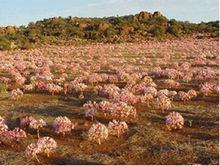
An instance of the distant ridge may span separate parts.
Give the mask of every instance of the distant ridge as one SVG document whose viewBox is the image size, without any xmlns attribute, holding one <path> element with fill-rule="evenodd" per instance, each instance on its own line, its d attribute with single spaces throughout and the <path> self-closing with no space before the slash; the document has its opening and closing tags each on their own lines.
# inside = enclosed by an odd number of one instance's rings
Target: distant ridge
<svg viewBox="0 0 220 166">
<path fill-rule="evenodd" d="M 198 34 L 213 37 L 217 37 L 219 33 L 219 21 L 215 21 L 206 23 L 202 22 L 198 24 L 187 22 L 177 21 L 173 19 L 169 20 L 158 11 L 151 13 L 146 11 L 142 11 L 139 13 L 134 15 L 105 17 L 101 18 L 80 18 L 71 16 L 67 18 L 57 17 L 46 19 L 32 23 L 27 26 L 13 27 L 15 26 L 0 27 L 0 50 L 7 50 L 20 48 L 23 49 L 33 48 L 43 44 L 65 44 L 82 40 L 88 42 L 108 42 L 112 43 L 127 42 L 131 42 L 150 39 L 148 38 L 156 38 L 158 39 L 170 37 L 182 37 L 182 36 Z"/>
</svg>

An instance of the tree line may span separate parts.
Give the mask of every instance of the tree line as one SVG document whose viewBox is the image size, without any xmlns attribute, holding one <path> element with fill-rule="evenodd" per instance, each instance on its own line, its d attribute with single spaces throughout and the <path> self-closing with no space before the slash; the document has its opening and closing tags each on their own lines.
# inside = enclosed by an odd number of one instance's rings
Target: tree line
<svg viewBox="0 0 220 166">
<path fill-rule="evenodd" d="M 174 19 L 169 20 L 158 11 L 152 14 L 148 12 L 143 11 L 138 14 L 134 15 L 98 18 L 89 18 L 67 17 L 69 18 L 56 17 L 42 20 L 34 23 L 32 22 L 27 26 L 14 27 L 14 26 L 0 27 L 0 50 L 23 49 L 35 48 L 36 47 L 43 44 L 51 44 L 49 45 L 58 44 L 56 45 L 63 44 L 79 41 L 96 42 L 107 42 L 112 43 L 129 42 L 151 38 L 165 38 L 169 36 L 172 37 L 180 37 L 186 35 L 199 34 L 209 34 L 210 36 L 217 37 L 219 33 L 219 21 L 195 23 L 177 21 Z"/>
</svg>

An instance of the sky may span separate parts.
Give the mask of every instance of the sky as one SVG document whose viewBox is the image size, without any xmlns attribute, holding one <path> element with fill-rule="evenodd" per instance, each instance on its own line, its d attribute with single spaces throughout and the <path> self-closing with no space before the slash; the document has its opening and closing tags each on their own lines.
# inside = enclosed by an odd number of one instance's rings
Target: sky
<svg viewBox="0 0 220 166">
<path fill-rule="evenodd" d="M 139 13 L 141 11 L 148 11 L 150 12 L 159 11 L 165 16 L 170 19 L 172 18 L 177 20 L 184 21 L 196 22 L 207 21 L 213 21 L 219 19 L 219 4 L 218 0 L 0 0 L 0 26 L 14 25 L 18 26 L 23 25 L 28 25 L 29 22 L 33 22 L 47 18 L 58 16 L 69 17 L 67 16 L 88 17 L 95 17 L 114 16 L 119 15 L 119 16 Z"/>
</svg>

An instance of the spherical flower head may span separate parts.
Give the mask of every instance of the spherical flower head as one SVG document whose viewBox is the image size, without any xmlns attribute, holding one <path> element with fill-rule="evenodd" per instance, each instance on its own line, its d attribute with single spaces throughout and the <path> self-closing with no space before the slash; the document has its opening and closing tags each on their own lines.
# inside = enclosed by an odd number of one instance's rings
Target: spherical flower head
<svg viewBox="0 0 220 166">
<path fill-rule="evenodd" d="M 83 105 L 83 108 L 85 111 L 89 109 L 95 109 L 96 103 L 96 102 L 89 101 Z"/>
<path fill-rule="evenodd" d="M 197 92 L 194 90 L 189 90 L 187 93 L 192 97 L 196 97 L 197 96 Z"/>
<path fill-rule="evenodd" d="M 46 122 L 42 119 L 36 120 L 37 119 L 32 119 L 30 122 L 29 127 L 33 129 L 37 130 L 46 126 L 47 126 Z"/>
<path fill-rule="evenodd" d="M 140 100 L 142 103 L 147 102 L 153 99 L 154 98 L 152 94 L 144 94 L 146 95 L 141 95 L 140 98 Z"/>
<path fill-rule="evenodd" d="M 205 83 L 201 85 L 201 90 L 200 88 L 201 93 L 205 95 L 206 96 L 207 96 L 214 93 L 218 94 L 219 92 L 219 88 L 218 84 L 211 83 L 209 82 L 205 82 Z"/>
<path fill-rule="evenodd" d="M 47 137 L 41 137 L 43 138 L 39 138 L 37 142 L 37 146 L 42 150 L 40 151 L 47 154 L 50 153 L 52 151 L 57 148 L 57 144 L 56 142 L 53 138 Z"/>
<path fill-rule="evenodd" d="M 118 102 L 116 101 L 120 101 L 128 103 L 133 105 L 137 103 L 138 101 L 139 103 L 139 97 L 130 92 L 128 89 L 123 89 L 120 91 L 121 92 L 117 94 L 112 97 L 112 100 Z"/>
<path fill-rule="evenodd" d="M 85 117 L 92 117 L 92 118 L 96 115 L 97 111 L 96 109 L 87 109 L 85 112 Z"/>
<path fill-rule="evenodd" d="M 98 94 L 102 91 L 103 87 L 99 85 L 98 85 L 94 87 L 93 90 L 95 93 L 96 94 Z"/>
<path fill-rule="evenodd" d="M 137 112 L 135 108 L 136 107 L 131 106 L 124 102 L 118 102 L 113 104 L 115 105 L 114 107 L 116 108 L 111 110 L 113 111 L 109 114 L 114 118 L 116 119 L 127 120 L 135 120 L 137 116 Z"/>
<path fill-rule="evenodd" d="M 36 156 L 37 154 L 41 152 L 41 150 L 38 146 L 37 143 L 32 143 L 26 147 L 25 152 L 25 156 L 27 157 L 31 157 L 31 158 Z"/>
<path fill-rule="evenodd" d="M 178 94 L 179 99 L 182 101 L 189 101 L 191 98 L 191 96 L 187 93 L 183 91 L 179 91 Z"/>
<path fill-rule="evenodd" d="M 24 91 L 30 91 L 34 90 L 35 86 L 34 84 L 30 84 L 28 85 L 24 85 L 23 88 Z"/>
<path fill-rule="evenodd" d="M 108 127 L 109 133 L 110 135 L 114 135 L 118 136 L 118 137 L 124 133 L 128 130 L 128 126 L 126 122 L 121 122 L 114 120 L 111 122 L 109 122 Z"/>
<path fill-rule="evenodd" d="M 75 128 L 75 124 L 74 124 L 66 117 L 60 117 L 62 116 L 58 117 L 54 120 L 53 125 L 53 129 L 54 127 L 55 131 L 57 134 L 62 133 L 64 135 L 69 132 L 73 129 Z"/>
<path fill-rule="evenodd" d="M 53 138 L 47 137 L 43 137 L 39 139 L 38 140 L 36 143 L 32 143 L 29 145 L 27 147 L 25 151 L 25 155 L 26 157 L 30 157 L 33 158 L 33 157 L 37 158 L 37 154 L 43 153 L 48 155 L 49 157 L 49 155 L 53 150 L 57 148 L 57 144 L 55 140 Z"/>
<path fill-rule="evenodd" d="M 114 112 L 112 111 L 116 109 L 116 105 L 114 103 L 107 101 L 101 101 L 97 107 L 99 109 L 105 113 L 109 113 Z"/>
<path fill-rule="evenodd" d="M 167 110 L 171 108 L 171 100 L 167 97 L 164 95 L 162 95 L 158 97 L 157 96 L 155 104 L 156 108 L 163 110 L 161 111 Z"/>
<path fill-rule="evenodd" d="M 145 94 L 152 94 L 155 98 L 157 95 L 157 89 L 154 87 L 147 87 L 145 90 Z"/>
<path fill-rule="evenodd" d="M 11 98 L 14 100 L 16 100 L 22 97 L 23 96 L 23 92 L 19 89 L 18 88 L 11 91 Z"/>
<path fill-rule="evenodd" d="M 173 112 L 169 114 L 166 118 L 166 125 L 168 129 L 169 130 L 182 129 L 184 124 L 184 118 L 180 115 L 182 114 L 175 112 Z"/>
<path fill-rule="evenodd" d="M 169 95 L 169 90 L 165 89 L 161 89 L 163 90 L 159 90 L 157 93 L 157 95 L 158 97 L 163 96 L 168 97 Z"/>
<path fill-rule="evenodd" d="M 27 137 L 27 135 L 25 131 L 19 128 L 15 128 L 13 131 L 14 135 L 15 135 L 15 139 L 18 140 L 22 139 Z"/>
<path fill-rule="evenodd" d="M 10 141 L 20 141 L 22 139 L 26 138 L 27 136 L 25 131 L 21 129 L 17 128 L 13 129 L 15 130 L 9 131 L 5 131 L 2 135 L 3 137 Z"/>
<path fill-rule="evenodd" d="M 92 140 L 96 141 L 100 144 L 101 144 L 101 140 L 109 138 L 108 137 L 108 128 L 104 125 L 100 123 L 96 123 L 98 124 L 93 124 L 91 127 L 88 132 L 88 136 L 89 140 Z"/>
</svg>

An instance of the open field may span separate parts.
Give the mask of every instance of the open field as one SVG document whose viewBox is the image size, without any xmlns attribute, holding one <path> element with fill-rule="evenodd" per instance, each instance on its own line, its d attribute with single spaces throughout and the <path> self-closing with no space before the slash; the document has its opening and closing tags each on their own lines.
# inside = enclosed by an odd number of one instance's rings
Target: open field
<svg viewBox="0 0 220 166">
<path fill-rule="evenodd" d="M 66 47 L 46 46 L 40 49 L 5 51 L 0 52 L 0 115 L 4 120 L 10 131 L 19 126 L 21 119 L 26 116 L 31 116 L 36 119 L 42 118 L 48 125 L 40 130 L 40 137 L 49 136 L 57 142 L 57 147 L 48 157 L 44 154 L 37 154 L 39 162 L 33 157 L 25 156 L 25 150 L 28 145 L 38 140 L 37 132 L 29 127 L 23 129 L 28 137 L 18 141 L 11 140 L 1 134 L 1 125 L 0 129 L 0 164 L 219 164 L 219 89 L 218 84 L 219 72 L 219 52 L 217 39 L 199 39 L 187 38 L 187 39 L 164 41 L 150 41 L 141 43 L 109 44 L 93 44 L 82 46 L 70 46 Z M 100 144 L 93 140 L 88 140 L 88 132 L 92 124 L 99 122 L 106 126 L 114 119 L 127 122 L 128 130 L 117 137 L 110 134 L 107 139 L 102 139 Z M 60 116 L 66 116 L 76 124 L 74 129 L 65 135 L 55 133 L 53 126 L 54 119 Z M 168 130 L 170 126 L 166 122 L 166 116 L 173 111 L 181 114 L 184 119 L 184 127 L 176 130 Z M 116 109 L 116 105 L 122 101 L 126 106 L 125 112 L 121 113 L 122 108 Z M 103 100 L 112 103 L 111 107 L 99 106 Z M 84 105 L 89 101 L 95 101 L 100 104 L 97 106 L 90 103 L 90 109 Z M 136 111 L 136 115 L 130 114 L 128 107 Z M 16 89 L 20 89 L 24 94 L 17 94 Z M 197 93 L 193 95 L 186 92 L 193 90 Z M 163 107 L 160 105 L 162 101 L 166 101 Z M 86 116 L 91 109 L 95 111 Z M 165 89 L 169 91 L 160 91 Z M 170 94 L 174 91 L 178 92 Z"/>
</svg>

